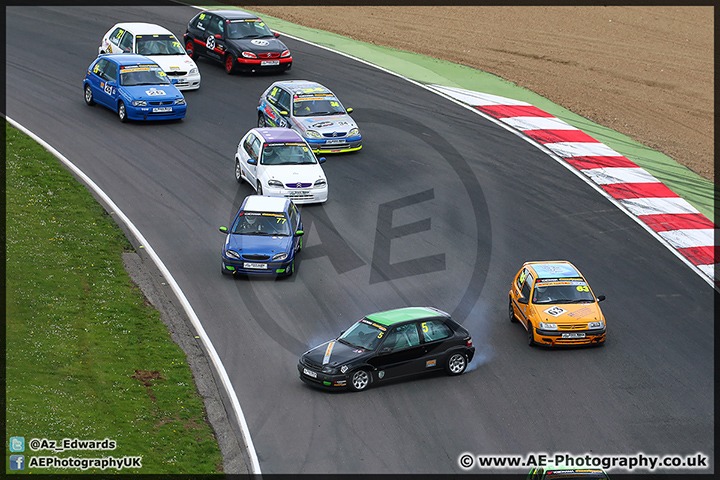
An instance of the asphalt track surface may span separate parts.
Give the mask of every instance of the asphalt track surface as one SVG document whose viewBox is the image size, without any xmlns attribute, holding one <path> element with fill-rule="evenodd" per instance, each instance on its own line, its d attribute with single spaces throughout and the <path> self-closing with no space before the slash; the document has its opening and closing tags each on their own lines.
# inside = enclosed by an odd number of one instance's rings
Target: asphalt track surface
<svg viewBox="0 0 720 480">
<path fill-rule="evenodd" d="M 295 60 L 290 73 L 277 75 L 227 75 L 219 64 L 200 59 L 201 90 L 186 93 L 189 114 L 183 122 L 121 124 L 116 115 L 102 106 L 87 107 L 82 98 L 82 77 L 96 55 L 101 35 L 116 22 L 137 20 L 163 24 L 179 36 L 196 10 L 184 7 L 6 7 L 7 115 L 40 136 L 75 163 L 107 193 L 143 233 L 183 289 L 223 361 L 244 411 L 263 473 L 462 473 L 457 460 L 462 453 L 483 454 L 572 453 L 617 454 L 714 454 L 713 367 L 713 289 L 643 229 L 566 168 L 515 135 L 453 103 L 401 79 L 339 55 L 285 38 Z M 227 225 L 251 187 L 233 180 L 233 153 L 242 134 L 255 125 L 257 98 L 272 81 L 297 78 L 316 80 L 335 91 L 361 127 L 365 147 L 356 154 L 329 157 L 325 166 L 331 196 L 324 206 L 302 206 L 306 235 L 295 276 L 286 280 L 231 278 L 220 275 L 221 225 Z M 459 378 L 431 375 L 386 384 L 359 394 L 328 393 L 305 386 L 297 377 L 296 359 L 307 348 L 334 336 L 366 313 L 408 305 L 431 305 L 450 312 L 472 332 L 477 352 L 468 372 Z M 527 347 L 523 326 L 509 323 L 507 312 L 509 281 L 525 260 L 569 259 L 583 271 L 596 293 L 608 296 L 602 307 L 608 322 L 608 342 L 603 348 L 552 350 Z"/>
</svg>

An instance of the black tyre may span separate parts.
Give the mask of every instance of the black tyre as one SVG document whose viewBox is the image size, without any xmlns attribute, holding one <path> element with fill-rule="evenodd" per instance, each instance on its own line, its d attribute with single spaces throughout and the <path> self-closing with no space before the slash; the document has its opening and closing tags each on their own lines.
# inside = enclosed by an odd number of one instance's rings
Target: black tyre
<svg viewBox="0 0 720 480">
<path fill-rule="evenodd" d="M 198 55 L 195 50 L 193 40 L 191 39 L 186 42 L 186 52 L 191 59 L 196 60 L 197 60 L 198 56 Z"/>
<path fill-rule="evenodd" d="M 510 322 L 515 323 L 519 322 L 515 316 L 512 301 L 512 299 L 510 299 L 509 302 L 509 318 Z"/>
<path fill-rule="evenodd" d="M 361 369 L 357 370 L 351 374 L 349 384 L 350 389 L 354 391 L 362 391 L 368 388 L 370 384 L 371 380 L 370 374 L 367 370 Z"/>
<path fill-rule="evenodd" d="M 294 258 L 290 265 L 288 269 L 287 276 L 287 277 L 291 277 L 294 273 Z"/>
<path fill-rule="evenodd" d="M 263 113 L 259 113 L 258 116 L 258 122 L 257 124 L 259 128 L 261 128 L 268 127 L 268 126 L 267 122 Z"/>
<path fill-rule="evenodd" d="M 536 345 L 534 338 L 533 330 L 533 326 L 529 319 L 528 321 L 527 328 L 527 337 L 528 345 L 532 347 Z"/>
<path fill-rule="evenodd" d="M 462 374 L 466 370 L 467 366 L 467 358 L 462 352 L 456 352 L 451 354 L 448 358 L 446 362 L 445 368 L 448 375 L 454 376 Z"/>
<path fill-rule="evenodd" d="M 128 121 L 126 107 L 123 101 L 119 101 L 118 108 L 118 115 L 120 119 L 120 121 L 124 123 Z"/>
<path fill-rule="evenodd" d="M 84 94 L 84 98 L 87 105 L 91 106 L 95 105 L 95 103 L 90 85 L 85 84 Z"/>
<path fill-rule="evenodd" d="M 236 158 L 235 167 L 235 178 L 238 183 L 242 183 L 243 177 L 242 178 L 242 173 L 240 161 Z"/>
<path fill-rule="evenodd" d="M 263 195 L 262 183 L 258 182 L 257 187 L 257 194 L 259 195 Z"/>
<path fill-rule="evenodd" d="M 232 53 L 228 53 L 226 54 L 225 63 L 225 69 L 226 73 L 230 74 L 234 73 L 236 69 L 237 57 L 235 57 Z"/>
</svg>

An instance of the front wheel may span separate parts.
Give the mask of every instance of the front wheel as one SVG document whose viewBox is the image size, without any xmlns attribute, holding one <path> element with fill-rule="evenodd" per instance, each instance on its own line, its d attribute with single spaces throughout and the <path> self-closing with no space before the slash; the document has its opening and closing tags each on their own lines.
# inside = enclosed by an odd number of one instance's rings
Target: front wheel
<svg viewBox="0 0 720 480">
<path fill-rule="evenodd" d="M 230 74 L 234 73 L 236 69 L 235 65 L 237 61 L 236 57 L 231 53 L 227 53 L 226 55 L 225 64 L 225 69 L 226 73 Z"/>
<path fill-rule="evenodd" d="M 536 345 L 534 338 L 533 327 L 533 326 L 529 319 L 528 318 L 527 329 L 527 337 L 528 345 L 532 347 Z"/>
<path fill-rule="evenodd" d="M 463 373 L 467 367 L 467 357 L 463 354 L 459 352 L 456 352 L 449 356 L 446 365 L 446 370 L 449 375 L 454 376 L 459 375 Z"/>
<path fill-rule="evenodd" d="M 191 59 L 196 60 L 197 60 L 198 56 L 198 55 L 195 51 L 193 41 L 192 39 L 191 39 L 187 41 L 186 46 L 186 52 Z"/>
<path fill-rule="evenodd" d="M 91 106 L 95 105 L 95 102 L 93 97 L 92 90 L 89 84 L 85 84 L 84 94 L 84 98 L 87 105 Z"/>
<path fill-rule="evenodd" d="M 258 118 L 258 122 L 257 124 L 259 128 L 263 128 L 268 126 L 267 122 L 263 113 L 259 113 Z"/>
<path fill-rule="evenodd" d="M 243 179 L 242 175 L 242 171 L 240 162 L 237 158 L 236 160 L 235 167 L 235 178 L 238 183 L 241 183 Z"/>
<path fill-rule="evenodd" d="M 126 107 L 123 101 L 119 101 L 118 108 L 118 115 L 120 119 L 120 121 L 124 123 L 127 122 L 127 114 Z"/>
<path fill-rule="evenodd" d="M 518 321 L 516 317 L 515 317 L 512 300 L 511 298 L 509 301 L 509 316 L 510 322 L 515 323 L 519 322 Z"/>
<path fill-rule="evenodd" d="M 258 181 L 257 188 L 257 194 L 259 195 L 263 195 L 263 191 L 262 184 L 259 182 Z"/>
<path fill-rule="evenodd" d="M 363 391 L 369 386 L 370 382 L 370 375 L 368 371 L 363 369 L 361 369 L 354 372 L 351 376 L 349 386 L 353 391 Z"/>
</svg>

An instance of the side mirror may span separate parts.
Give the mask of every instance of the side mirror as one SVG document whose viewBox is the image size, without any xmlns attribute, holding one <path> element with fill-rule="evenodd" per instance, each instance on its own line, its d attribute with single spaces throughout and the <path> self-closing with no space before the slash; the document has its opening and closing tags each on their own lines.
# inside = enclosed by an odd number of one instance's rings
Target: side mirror
<svg viewBox="0 0 720 480">
<path fill-rule="evenodd" d="M 280 115 L 286 116 L 289 115 L 289 112 L 284 110 L 280 111 L 279 110 Z"/>
<path fill-rule="evenodd" d="M 251 165 L 255 165 L 257 164 L 257 160 L 252 158 L 248 158 L 247 163 Z"/>
<path fill-rule="evenodd" d="M 391 347 L 384 347 L 380 349 L 378 353 L 382 354 L 391 352 Z"/>
<path fill-rule="evenodd" d="M 349 114 L 350 114 L 355 110 L 352 108 L 346 108 L 346 112 Z"/>
<path fill-rule="evenodd" d="M 274 32 L 274 36 L 277 38 L 281 35 L 277 32 Z"/>
<path fill-rule="evenodd" d="M 326 158 L 325 157 L 321 157 L 318 160 L 320 165 L 321 164 L 326 162 Z"/>
<path fill-rule="evenodd" d="M 526 304 L 528 303 L 528 299 L 521 295 L 520 295 L 517 300 L 519 303 Z"/>
<path fill-rule="evenodd" d="M 220 226 L 222 227 L 219 227 L 219 231 L 226 234 L 228 233 L 228 228 L 224 226 Z"/>
<path fill-rule="evenodd" d="M 117 86 L 117 82 L 112 80 L 108 81 L 107 80 L 106 85 L 109 86 L 113 87 Z"/>
<path fill-rule="evenodd" d="M 598 295 L 596 298 L 598 302 L 600 302 L 606 299 L 606 296 L 604 295 Z"/>
<path fill-rule="evenodd" d="M 178 83 L 178 79 L 176 78 L 172 78 L 171 81 L 172 84 L 174 85 Z"/>
<path fill-rule="evenodd" d="M 295 236 L 302 236 L 304 235 L 304 231 L 302 230 L 298 230 L 295 232 Z"/>
<path fill-rule="evenodd" d="M 216 34 L 214 37 L 218 39 L 222 39 L 222 34 Z"/>
</svg>

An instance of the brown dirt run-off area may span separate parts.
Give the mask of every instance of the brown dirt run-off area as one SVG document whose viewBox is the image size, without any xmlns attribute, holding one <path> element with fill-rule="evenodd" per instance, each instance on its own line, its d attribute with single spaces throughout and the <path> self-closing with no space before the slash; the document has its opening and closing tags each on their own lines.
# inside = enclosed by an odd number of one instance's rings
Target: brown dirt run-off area
<svg viewBox="0 0 720 480">
<path fill-rule="evenodd" d="M 651 148 L 660 151 L 714 183 L 714 11 L 712 6 L 322 6 L 255 6 L 243 7 L 305 26 L 335 33 L 361 41 L 417 53 L 469 66 L 494 74 L 537 93 L 575 113 L 630 137 Z"/>
</svg>

